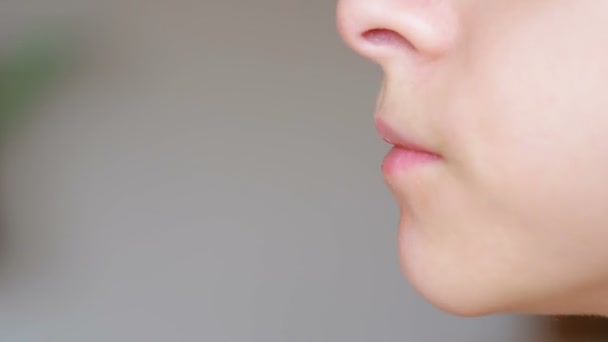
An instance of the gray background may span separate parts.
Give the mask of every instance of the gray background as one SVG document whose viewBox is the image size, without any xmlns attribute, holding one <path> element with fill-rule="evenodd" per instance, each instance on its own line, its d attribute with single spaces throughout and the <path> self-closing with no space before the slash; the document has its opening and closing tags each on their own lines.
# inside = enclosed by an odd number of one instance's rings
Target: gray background
<svg viewBox="0 0 608 342">
<path fill-rule="evenodd" d="M 379 69 L 350 52 L 339 40 L 334 23 L 334 0 L 205 1 L 201 0 L 96 1 L 90 0 L 2 0 L 0 7 L 0 43 L 7 48 L 26 33 L 62 26 L 79 37 L 78 57 L 71 73 L 31 112 L 29 118 L 1 147 L 0 175 L 3 221 L 0 278 L 0 341 L 38 341 L 444 341 L 480 342 L 604 340 L 589 333 L 571 338 L 558 338 L 572 333 L 561 321 L 505 316 L 468 319 L 451 317 L 430 306 L 412 290 L 399 273 L 395 245 L 397 210 L 382 181 L 378 165 L 388 147 L 376 137 L 372 124 L 372 109 L 381 75 Z"/>
</svg>

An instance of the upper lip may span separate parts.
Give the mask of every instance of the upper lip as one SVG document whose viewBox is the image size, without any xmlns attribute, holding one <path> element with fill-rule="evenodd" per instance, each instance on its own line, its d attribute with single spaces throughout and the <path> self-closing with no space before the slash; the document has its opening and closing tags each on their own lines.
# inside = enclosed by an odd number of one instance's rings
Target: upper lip
<svg viewBox="0 0 608 342">
<path fill-rule="evenodd" d="M 395 128 L 384 120 L 380 118 L 376 118 L 375 123 L 376 129 L 381 138 L 388 143 L 395 146 L 405 149 L 417 152 L 431 154 L 438 156 L 437 153 L 432 151 L 426 147 L 408 137 L 403 134 L 399 133 Z"/>
</svg>

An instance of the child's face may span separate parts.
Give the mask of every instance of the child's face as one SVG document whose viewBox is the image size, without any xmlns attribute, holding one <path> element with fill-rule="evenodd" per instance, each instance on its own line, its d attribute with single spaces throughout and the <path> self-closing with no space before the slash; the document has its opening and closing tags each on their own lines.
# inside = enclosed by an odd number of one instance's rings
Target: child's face
<svg viewBox="0 0 608 342">
<path fill-rule="evenodd" d="M 385 168 L 385 176 L 402 212 L 399 233 L 399 246 L 403 270 L 415 288 L 434 304 L 447 311 L 466 316 L 508 311 L 555 314 L 608 314 L 608 0 L 340 0 L 338 8 L 338 28 L 351 48 L 382 66 L 386 76 L 378 102 L 377 119 L 400 135 L 441 156 L 439 160 Z"/>
</svg>

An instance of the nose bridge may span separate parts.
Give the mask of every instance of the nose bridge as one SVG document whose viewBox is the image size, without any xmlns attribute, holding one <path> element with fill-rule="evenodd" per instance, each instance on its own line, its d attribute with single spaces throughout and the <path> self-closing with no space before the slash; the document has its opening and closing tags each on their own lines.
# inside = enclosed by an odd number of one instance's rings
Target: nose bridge
<svg viewBox="0 0 608 342">
<path fill-rule="evenodd" d="M 376 62 L 382 64 L 396 56 L 404 53 L 420 55 L 430 58 L 439 56 L 449 50 L 453 44 L 457 33 L 456 17 L 451 8 L 448 0 L 437 1 L 421 0 L 340 0 L 338 4 L 337 19 L 338 29 L 346 43 L 359 54 Z"/>
</svg>

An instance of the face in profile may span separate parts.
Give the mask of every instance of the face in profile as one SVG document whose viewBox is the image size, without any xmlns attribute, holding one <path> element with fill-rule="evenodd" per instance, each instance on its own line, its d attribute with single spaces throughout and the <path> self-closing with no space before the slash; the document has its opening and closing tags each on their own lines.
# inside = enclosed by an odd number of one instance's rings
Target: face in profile
<svg viewBox="0 0 608 342">
<path fill-rule="evenodd" d="M 374 119 L 381 136 L 393 146 L 382 165 L 385 179 L 399 206 L 401 214 L 398 239 L 402 270 L 414 287 L 433 304 L 453 314 L 475 316 L 499 312 L 550 314 L 608 314 L 608 0 L 339 0 L 337 26 L 345 42 L 358 53 L 381 66 L 385 74 Z"/>
</svg>

